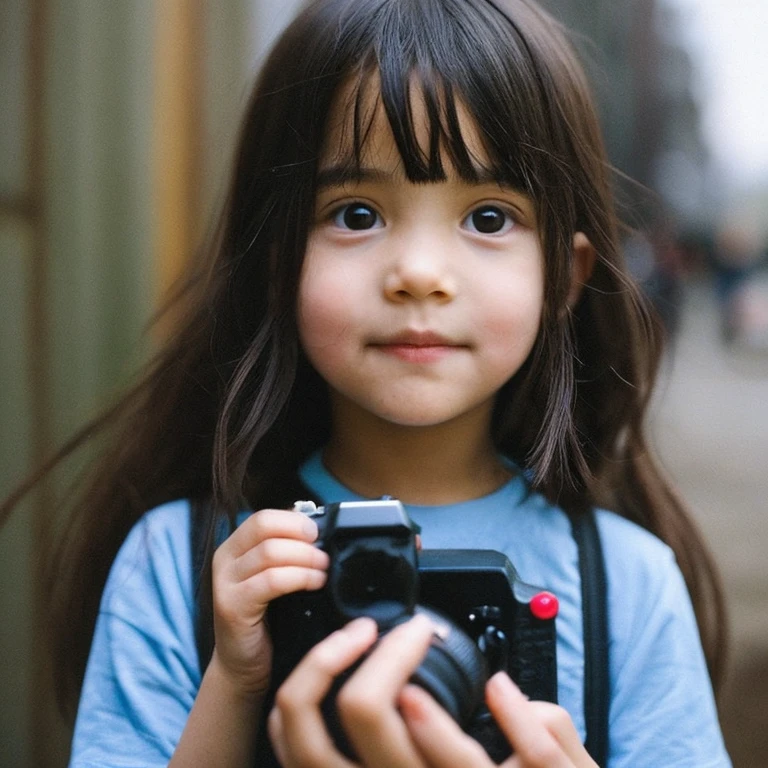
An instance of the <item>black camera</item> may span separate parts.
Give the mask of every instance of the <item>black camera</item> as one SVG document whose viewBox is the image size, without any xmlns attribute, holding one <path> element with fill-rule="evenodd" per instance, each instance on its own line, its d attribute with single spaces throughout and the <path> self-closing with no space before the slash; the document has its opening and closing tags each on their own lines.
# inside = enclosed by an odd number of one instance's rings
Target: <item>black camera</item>
<svg viewBox="0 0 768 768">
<path fill-rule="evenodd" d="M 273 601 L 266 615 L 274 649 L 271 687 L 264 711 L 268 714 L 276 690 L 310 648 L 350 620 L 364 615 L 376 619 L 381 636 L 419 611 L 429 614 L 450 631 L 435 636 L 429 652 L 411 680 L 425 688 L 467 732 L 479 741 L 494 760 L 501 761 L 512 751 L 484 705 L 484 685 L 490 675 L 504 669 L 530 699 L 557 702 L 555 615 L 558 601 L 550 593 L 522 582 L 505 554 L 490 550 L 418 550 L 416 529 L 400 501 L 386 498 L 375 501 L 333 503 L 319 508 L 306 504 L 303 511 L 316 519 L 320 533 L 317 544 L 331 556 L 326 586 L 319 591 L 294 593 Z M 343 676 L 322 704 L 326 723 L 340 750 L 349 756 L 353 755 L 333 710 L 335 694 L 347 676 Z M 262 727 L 259 765 L 277 765 Z"/>
</svg>

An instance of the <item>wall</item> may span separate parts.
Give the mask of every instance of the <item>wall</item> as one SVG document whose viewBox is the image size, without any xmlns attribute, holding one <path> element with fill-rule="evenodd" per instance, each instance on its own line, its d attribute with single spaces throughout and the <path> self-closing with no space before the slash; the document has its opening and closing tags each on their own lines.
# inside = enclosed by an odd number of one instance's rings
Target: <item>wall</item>
<svg viewBox="0 0 768 768">
<path fill-rule="evenodd" d="M 115 4 L 92 0 L 5 0 L 0 6 L 0 61 L 4 83 L 0 92 L 0 429 L 0 498 L 4 498 L 41 459 L 112 398 L 150 351 L 155 339 L 146 329 L 151 313 L 203 228 L 203 222 L 221 196 L 233 138 L 255 61 L 260 17 L 280 17 L 284 4 L 274 1 L 257 5 L 241 0 L 210 4 L 200 0 L 125 0 Z M 45 656 L 39 641 L 45 616 L 39 580 L 41 546 L 54 532 L 53 494 L 71 478 L 82 461 L 68 464 L 49 484 L 26 498 L 0 530 L 0 760 L 4 768 L 65 765 L 69 735 L 53 711 Z M 168 193 L 168 178 L 177 182 Z"/>
</svg>

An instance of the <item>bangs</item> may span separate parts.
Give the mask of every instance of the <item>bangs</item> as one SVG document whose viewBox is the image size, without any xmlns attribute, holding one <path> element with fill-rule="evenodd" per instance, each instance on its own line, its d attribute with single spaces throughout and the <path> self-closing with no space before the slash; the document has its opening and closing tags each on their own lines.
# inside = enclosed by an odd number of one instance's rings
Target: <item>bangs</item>
<svg viewBox="0 0 768 768">
<path fill-rule="evenodd" d="M 346 68 L 346 83 L 336 112 L 342 123 L 339 146 L 334 148 L 334 162 L 352 176 L 359 172 L 366 145 L 378 112 L 382 109 L 391 130 L 408 180 L 417 183 L 445 181 L 447 167 L 463 180 L 474 183 L 488 178 L 528 194 L 536 194 L 534 179 L 541 178 L 541 160 L 553 152 L 534 148 L 530 136 L 542 137 L 540 96 L 532 87 L 534 64 L 513 23 L 489 3 L 476 5 L 463 0 L 413 0 L 409 2 L 382 2 L 357 28 L 359 36 L 354 45 L 358 55 Z M 472 148 L 461 128 L 470 118 L 482 149 Z"/>
</svg>

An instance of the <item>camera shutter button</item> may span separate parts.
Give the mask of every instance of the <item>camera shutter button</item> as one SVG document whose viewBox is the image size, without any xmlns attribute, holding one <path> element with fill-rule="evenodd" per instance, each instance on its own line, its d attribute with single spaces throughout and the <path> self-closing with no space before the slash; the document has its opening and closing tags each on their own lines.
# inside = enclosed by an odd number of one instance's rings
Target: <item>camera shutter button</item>
<svg viewBox="0 0 768 768">
<path fill-rule="evenodd" d="M 537 619 L 544 620 L 549 620 L 555 618 L 559 611 L 559 603 L 557 597 L 553 594 L 547 591 L 543 591 L 536 594 L 530 601 L 530 608 L 531 612 Z"/>
</svg>

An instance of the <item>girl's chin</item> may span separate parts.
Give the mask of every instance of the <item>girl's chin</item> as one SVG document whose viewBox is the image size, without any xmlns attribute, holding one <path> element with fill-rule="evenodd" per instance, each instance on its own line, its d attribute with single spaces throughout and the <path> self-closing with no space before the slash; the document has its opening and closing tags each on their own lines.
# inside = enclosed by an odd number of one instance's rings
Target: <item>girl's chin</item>
<svg viewBox="0 0 768 768">
<path fill-rule="evenodd" d="M 338 398 L 334 408 L 336 418 L 359 429 L 366 429 L 368 425 L 387 429 L 400 428 L 410 431 L 421 429 L 425 430 L 451 426 L 470 430 L 487 429 L 494 398 L 486 393 L 477 393 L 473 398 L 468 392 L 462 397 L 443 388 L 424 388 L 420 391 L 411 387 L 408 391 L 394 392 L 380 392 L 378 397 L 357 397 L 337 394 Z"/>
<path fill-rule="evenodd" d="M 394 409 L 387 411 L 383 411 L 373 414 L 383 423 L 409 430 L 422 429 L 426 430 L 465 423 L 465 418 L 477 412 L 477 409 L 461 410 L 435 409 L 434 402 L 420 408 L 415 404 L 407 409 Z"/>
</svg>

